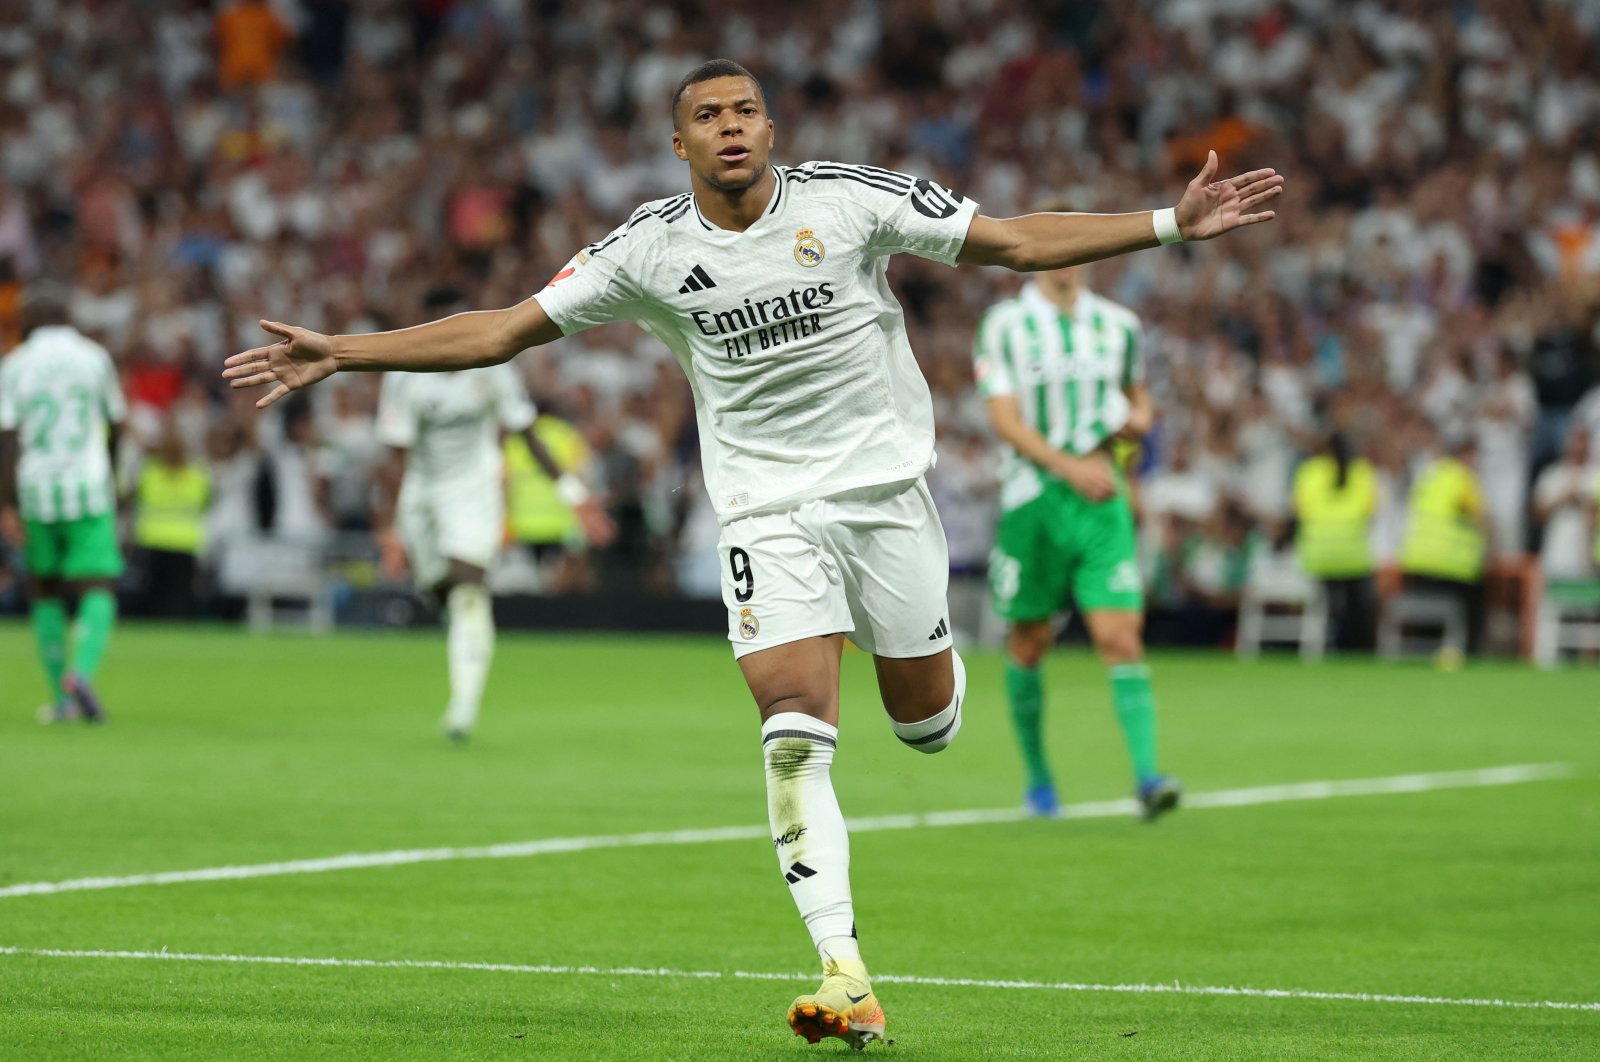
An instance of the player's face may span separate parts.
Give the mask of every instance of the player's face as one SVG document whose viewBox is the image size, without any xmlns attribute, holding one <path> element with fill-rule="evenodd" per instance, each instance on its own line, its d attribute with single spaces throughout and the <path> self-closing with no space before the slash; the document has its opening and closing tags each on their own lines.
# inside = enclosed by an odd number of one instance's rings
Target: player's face
<svg viewBox="0 0 1600 1062">
<path fill-rule="evenodd" d="M 765 174 L 774 137 L 773 123 L 768 119 L 757 85 L 746 77 L 723 77 L 690 85 L 679 104 L 679 129 L 674 133 L 673 146 L 678 157 L 688 162 L 692 173 L 712 186 L 725 191 L 739 191 L 756 183 Z"/>
</svg>

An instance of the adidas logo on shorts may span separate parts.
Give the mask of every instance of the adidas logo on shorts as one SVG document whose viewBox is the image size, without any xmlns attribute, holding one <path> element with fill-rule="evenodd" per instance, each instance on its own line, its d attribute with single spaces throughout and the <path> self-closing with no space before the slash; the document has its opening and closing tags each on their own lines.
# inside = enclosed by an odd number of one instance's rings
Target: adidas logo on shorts
<svg viewBox="0 0 1600 1062">
<path fill-rule="evenodd" d="M 941 617 L 933 632 L 927 640 L 935 641 L 948 635 L 948 627 L 945 618 Z"/>
</svg>

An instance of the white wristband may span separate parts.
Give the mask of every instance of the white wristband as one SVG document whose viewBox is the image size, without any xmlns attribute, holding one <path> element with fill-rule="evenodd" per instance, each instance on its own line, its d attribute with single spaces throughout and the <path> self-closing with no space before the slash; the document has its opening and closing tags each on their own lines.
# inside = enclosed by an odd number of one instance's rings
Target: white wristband
<svg viewBox="0 0 1600 1062">
<path fill-rule="evenodd" d="M 1183 242 L 1183 237 L 1178 226 L 1175 215 L 1175 209 L 1170 207 L 1156 210 L 1152 212 L 1152 221 L 1155 235 L 1161 245 L 1166 245 L 1177 242 Z"/>
<path fill-rule="evenodd" d="M 584 482 L 571 472 L 562 474 L 555 482 L 556 494 L 562 502 L 570 508 L 575 508 L 588 500 L 591 495 Z"/>
</svg>

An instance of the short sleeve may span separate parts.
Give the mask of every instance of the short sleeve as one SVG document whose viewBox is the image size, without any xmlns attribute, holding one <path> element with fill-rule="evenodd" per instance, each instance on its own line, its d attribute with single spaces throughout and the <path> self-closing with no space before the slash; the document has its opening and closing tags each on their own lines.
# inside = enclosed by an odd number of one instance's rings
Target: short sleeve
<svg viewBox="0 0 1600 1062">
<path fill-rule="evenodd" d="M 955 265 L 978 207 L 974 201 L 928 179 L 874 167 L 829 163 L 813 164 L 811 180 L 835 179 L 847 184 L 852 204 L 865 214 L 871 231 L 867 251 L 879 255 L 909 253 L 948 265 Z"/>
<path fill-rule="evenodd" d="M 1123 380 L 1123 387 L 1130 387 L 1144 383 L 1145 377 L 1144 333 L 1138 318 L 1130 316 L 1123 326 L 1125 337 L 1125 358 Z"/>
<path fill-rule="evenodd" d="M 991 309 L 984 315 L 979 325 L 973 351 L 975 378 L 979 392 L 986 398 L 1015 394 L 1015 386 L 1010 372 L 1009 355 L 1009 332 L 998 309 Z"/>
<path fill-rule="evenodd" d="M 581 251 L 562 268 L 534 298 L 565 335 L 571 335 L 591 327 L 638 318 L 640 306 L 640 290 L 628 277 L 626 266 L 629 254 L 638 250 L 642 237 L 628 234 L 628 226 L 623 226 L 593 247 Z"/>
<path fill-rule="evenodd" d="M 418 434 L 418 426 L 414 410 L 408 400 L 404 374 L 390 373 L 385 375 L 382 385 L 376 421 L 376 436 L 383 444 L 394 447 L 409 448 L 415 444 Z"/>
<path fill-rule="evenodd" d="M 127 418 L 127 404 L 114 363 L 108 352 L 102 349 L 99 354 L 102 365 L 102 405 L 107 420 L 114 424 L 121 424 Z"/>
<path fill-rule="evenodd" d="M 508 432 L 520 432 L 532 425 L 537 417 L 537 411 L 529 396 L 522 377 L 508 362 L 494 368 L 497 375 L 495 391 L 496 413 L 501 427 Z"/>
</svg>

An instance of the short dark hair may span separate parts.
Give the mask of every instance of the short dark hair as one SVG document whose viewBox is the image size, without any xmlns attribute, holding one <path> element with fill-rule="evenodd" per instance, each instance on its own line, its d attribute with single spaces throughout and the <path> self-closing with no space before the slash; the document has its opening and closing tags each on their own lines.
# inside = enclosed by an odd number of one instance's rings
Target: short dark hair
<svg viewBox="0 0 1600 1062">
<path fill-rule="evenodd" d="M 713 59 L 702 64 L 689 72 L 678 84 L 671 101 L 671 112 L 674 128 L 681 128 L 679 117 L 679 107 L 684 94 L 690 86 L 706 81 L 726 77 L 740 77 L 747 78 L 755 84 L 757 95 L 765 108 L 765 95 L 760 83 L 750 71 L 738 63 L 727 59 Z"/>
<path fill-rule="evenodd" d="M 48 281 L 36 281 L 28 289 L 22 302 L 20 313 L 20 329 L 25 336 L 36 328 L 70 323 L 69 292 L 62 285 Z"/>
</svg>

